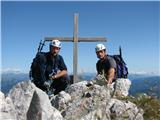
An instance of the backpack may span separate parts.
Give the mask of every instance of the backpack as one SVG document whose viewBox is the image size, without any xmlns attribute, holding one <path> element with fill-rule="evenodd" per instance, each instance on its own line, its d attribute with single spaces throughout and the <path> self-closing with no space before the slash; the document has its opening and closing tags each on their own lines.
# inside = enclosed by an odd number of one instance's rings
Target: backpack
<svg viewBox="0 0 160 120">
<path fill-rule="evenodd" d="M 108 55 L 111 57 L 115 60 L 116 64 L 116 78 L 127 78 L 128 76 L 128 70 L 127 66 L 122 57 L 121 46 L 119 49 L 120 54 L 119 52 L 119 55 Z"/>
<path fill-rule="evenodd" d="M 33 60 L 31 64 L 30 71 L 30 78 L 32 82 L 39 84 L 43 84 L 46 80 L 45 74 L 46 66 L 46 61 L 47 61 L 46 57 L 46 53 L 42 52 L 38 52 L 36 55 L 36 56 Z"/>
</svg>

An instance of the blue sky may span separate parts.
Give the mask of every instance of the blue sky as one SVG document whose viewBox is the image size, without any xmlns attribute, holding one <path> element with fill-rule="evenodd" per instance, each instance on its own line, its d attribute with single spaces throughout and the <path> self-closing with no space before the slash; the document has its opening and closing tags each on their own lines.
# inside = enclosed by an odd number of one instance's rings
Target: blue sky
<svg viewBox="0 0 160 120">
<path fill-rule="evenodd" d="M 152 72 L 156 73 L 160 72 L 160 61 L 159 51 L 160 53 L 159 44 L 159 32 L 160 24 L 159 26 L 160 10 L 160 2 L 145 2 L 147 1 L 139 2 L 127 2 L 129 1 L 121 2 L 108 2 L 110 1 L 102 2 L 73 2 L 53 2 L 22 2 L 2 2 L 1 7 L 1 29 L 2 63 L 2 70 L 9 69 L 19 69 L 25 72 L 28 72 L 32 61 L 34 57 L 38 47 L 39 41 L 45 37 L 60 36 L 73 36 L 73 18 L 74 13 L 79 12 L 79 37 L 92 37 L 99 36 L 108 38 L 110 40 L 108 42 L 104 43 L 106 46 L 109 54 L 117 54 L 119 45 L 121 45 L 124 59 L 129 67 L 129 71 L 134 72 Z M 78 71 L 93 72 L 95 71 L 95 66 L 97 59 L 95 52 L 95 45 L 100 42 L 90 43 L 82 43 L 82 42 L 78 44 Z M 69 72 L 72 72 L 73 56 L 73 43 L 69 43 L 63 42 L 62 45 L 63 46 L 60 53 L 63 57 L 66 63 Z M 48 42 L 43 50 L 44 51 L 48 51 Z"/>
</svg>

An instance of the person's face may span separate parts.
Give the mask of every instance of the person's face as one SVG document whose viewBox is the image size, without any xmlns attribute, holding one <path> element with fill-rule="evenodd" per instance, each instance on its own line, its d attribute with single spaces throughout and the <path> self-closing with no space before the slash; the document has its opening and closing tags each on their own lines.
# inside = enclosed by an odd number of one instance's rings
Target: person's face
<svg viewBox="0 0 160 120">
<path fill-rule="evenodd" d="M 52 46 L 51 45 L 50 50 L 53 55 L 57 55 L 59 53 L 60 49 L 59 47 Z"/>
<path fill-rule="evenodd" d="M 102 51 L 97 51 L 96 53 L 98 58 L 100 59 L 104 59 L 104 58 L 106 54 L 105 50 L 100 50 Z"/>
</svg>

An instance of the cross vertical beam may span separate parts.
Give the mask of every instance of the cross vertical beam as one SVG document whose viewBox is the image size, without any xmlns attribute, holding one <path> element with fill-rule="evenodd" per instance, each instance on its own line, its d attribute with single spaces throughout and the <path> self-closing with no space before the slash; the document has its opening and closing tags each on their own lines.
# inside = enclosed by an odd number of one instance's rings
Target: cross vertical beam
<svg viewBox="0 0 160 120">
<path fill-rule="evenodd" d="M 77 13 L 75 13 L 74 16 L 74 33 L 73 40 L 74 44 L 73 55 L 73 79 L 75 83 L 78 79 L 78 78 L 77 75 L 78 77 L 77 71 L 78 73 L 77 69 L 78 71 L 77 67 L 78 59 L 77 53 L 78 55 L 78 48 L 77 50 L 78 46 L 78 18 L 79 14 Z"/>
</svg>

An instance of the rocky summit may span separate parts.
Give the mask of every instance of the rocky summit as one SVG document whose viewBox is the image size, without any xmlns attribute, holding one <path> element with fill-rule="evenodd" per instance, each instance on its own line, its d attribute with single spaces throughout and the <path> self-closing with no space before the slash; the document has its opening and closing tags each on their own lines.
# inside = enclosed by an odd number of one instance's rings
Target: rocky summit
<svg viewBox="0 0 160 120">
<path fill-rule="evenodd" d="M 7 96 L 0 92 L 0 119 L 3 120 L 9 119 L 10 120 L 143 120 L 143 110 L 137 107 L 134 103 L 120 99 L 127 96 L 131 83 L 130 79 L 117 79 L 116 82 L 111 85 L 104 85 L 96 83 L 92 84 L 88 86 L 88 81 L 83 81 L 70 85 L 65 91 L 61 91 L 58 95 L 53 95 L 50 99 L 47 94 L 38 88 L 32 83 L 29 81 L 20 82 L 12 88 Z"/>
</svg>

